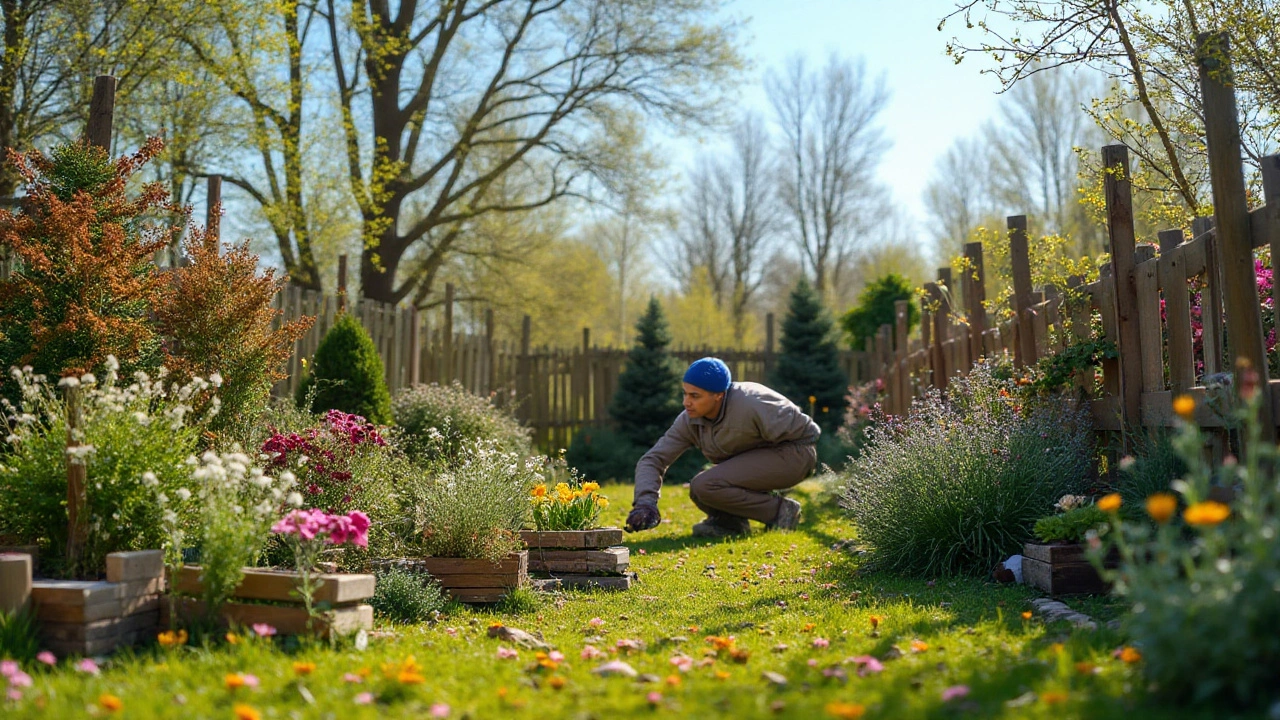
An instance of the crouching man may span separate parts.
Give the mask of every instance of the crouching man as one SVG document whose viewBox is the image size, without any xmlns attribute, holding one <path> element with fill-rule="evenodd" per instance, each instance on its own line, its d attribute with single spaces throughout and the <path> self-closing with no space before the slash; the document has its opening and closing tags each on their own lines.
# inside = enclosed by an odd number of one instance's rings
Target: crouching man
<svg viewBox="0 0 1280 720">
<path fill-rule="evenodd" d="M 693 526 L 693 536 L 718 537 L 749 533 L 749 520 L 756 520 L 773 529 L 794 529 L 800 521 L 800 503 L 769 492 L 797 485 L 814 470 L 817 458 L 815 445 L 821 432 L 816 423 L 787 398 L 763 385 L 746 382 L 732 383 L 729 367 L 718 358 L 703 358 L 692 363 L 683 377 L 683 411 L 657 443 L 637 462 L 633 506 L 625 527 L 632 532 L 653 528 L 661 521 L 657 505 L 666 470 L 690 447 L 696 447 L 715 465 L 692 478 L 690 496 L 695 505 L 707 514 L 707 518 Z"/>
</svg>

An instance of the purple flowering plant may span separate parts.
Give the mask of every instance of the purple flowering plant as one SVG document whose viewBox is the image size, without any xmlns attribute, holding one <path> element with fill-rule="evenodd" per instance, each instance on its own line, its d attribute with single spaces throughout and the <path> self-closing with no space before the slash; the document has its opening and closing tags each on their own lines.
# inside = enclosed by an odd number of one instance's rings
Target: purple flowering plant
<svg viewBox="0 0 1280 720">
<path fill-rule="evenodd" d="M 309 504 L 337 513 L 351 508 L 365 489 L 362 481 L 357 479 L 354 466 L 360 459 L 388 447 L 379 427 L 360 416 L 331 409 L 317 425 L 299 432 L 287 432 L 274 429 L 261 448 L 273 468 L 288 469 L 297 476 L 299 488 Z"/>
</svg>

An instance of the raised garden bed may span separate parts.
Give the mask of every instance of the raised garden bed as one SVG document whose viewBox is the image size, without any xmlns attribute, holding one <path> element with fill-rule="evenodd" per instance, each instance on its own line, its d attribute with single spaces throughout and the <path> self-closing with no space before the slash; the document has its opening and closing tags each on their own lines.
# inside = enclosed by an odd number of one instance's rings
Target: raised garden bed
<svg viewBox="0 0 1280 720">
<path fill-rule="evenodd" d="M 522 531 L 522 538 L 529 547 L 529 572 L 537 574 L 550 575 L 559 580 L 559 587 L 629 589 L 636 576 L 629 572 L 629 549 L 621 544 L 623 535 L 620 528 L 603 528 L 590 530 L 568 531 L 544 531 L 530 530 Z"/>
<path fill-rule="evenodd" d="M 36 619 L 41 647 L 61 655 L 98 655 L 112 652 L 120 647 L 152 639 L 159 629 L 161 599 L 164 586 L 162 552 L 156 550 L 113 553 L 106 557 L 106 580 L 56 580 L 32 578 L 30 571 L 34 557 L 26 554 L 5 556 L 1 562 L 18 571 L 13 579 L 6 576 L 6 603 L 30 604 Z M 16 589 L 9 582 L 15 579 L 20 583 Z"/>
<path fill-rule="evenodd" d="M 313 597 L 313 605 L 319 612 L 311 623 L 305 608 L 295 592 L 299 575 L 293 571 L 256 568 L 246 568 L 244 578 L 233 594 L 233 601 L 223 605 L 218 620 L 225 625 L 249 626 L 260 623 L 271 625 L 282 635 L 313 633 L 324 637 L 349 634 L 361 630 L 371 630 L 373 626 L 373 608 L 360 602 L 374 596 L 376 581 L 375 576 L 367 574 L 326 573 L 317 576 L 323 581 Z M 175 592 L 198 596 L 204 589 L 200 580 L 200 566 L 188 566 L 182 568 L 173 584 Z M 192 597 L 182 597 L 176 605 L 179 616 L 192 619 L 202 617 L 207 613 L 204 603 Z M 164 611 L 167 620 L 167 602 Z"/>
<path fill-rule="evenodd" d="M 1052 595 L 1075 594 L 1097 594 L 1109 592 L 1110 588 L 1087 558 L 1084 544 L 1042 544 L 1026 543 L 1023 550 L 1022 573 L 1025 582 Z M 1115 559 L 1110 557 L 1106 563 L 1107 567 L 1115 567 Z"/>
<path fill-rule="evenodd" d="M 528 584 L 529 551 L 522 551 L 510 555 L 497 564 L 481 559 L 446 558 L 430 557 L 413 561 L 414 566 L 431 574 L 455 601 L 471 603 L 488 603 L 500 601 L 510 590 Z"/>
</svg>

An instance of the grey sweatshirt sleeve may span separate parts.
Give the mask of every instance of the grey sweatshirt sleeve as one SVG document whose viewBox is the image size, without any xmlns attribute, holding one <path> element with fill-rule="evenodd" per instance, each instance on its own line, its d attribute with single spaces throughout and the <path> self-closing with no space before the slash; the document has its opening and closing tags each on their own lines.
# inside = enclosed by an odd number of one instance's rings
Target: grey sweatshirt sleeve
<svg viewBox="0 0 1280 720">
<path fill-rule="evenodd" d="M 695 445 L 693 434 L 689 427 L 687 415 L 682 412 L 668 430 L 650 450 L 646 452 L 638 462 L 635 470 L 633 506 L 644 505 L 657 505 L 664 476 L 669 467 L 688 449 Z"/>
<path fill-rule="evenodd" d="M 816 442 L 821 432 L 816 423 L 796 405 L 780 394 L 769 397 L 756 397 L 756 405 L 758 430 L 762 439 L 772 445 L 794 442 L 801 442 L 805 443 Z"/>
</svg>

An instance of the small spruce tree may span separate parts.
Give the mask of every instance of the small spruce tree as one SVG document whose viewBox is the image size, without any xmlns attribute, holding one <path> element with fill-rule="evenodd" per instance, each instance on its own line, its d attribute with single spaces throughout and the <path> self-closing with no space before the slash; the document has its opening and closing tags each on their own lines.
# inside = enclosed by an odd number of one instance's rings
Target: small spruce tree
<svg viewBox="0 0 1280 720">
<path fill-rule="evenodd" d="M 807 280 L 803 278 L 791 294 L 788 313 L 782 325 L 781 350 L 771 377 L 772 387 L 811 414 L 824 432 L 834 431 L 840 425 L 846 404 L 847 378 L 841 369 L 832 318 Z"/>
<path fill-rule="evenodd" d="M 867 339 L 875 336 L 883 324 L 894 324 L 896 320 L 895 302 L 899 300 L 912 300 L 914 294 L 910 282 L 900 274 L 890 273 L 869 284 L 859 295 L 858 304 L 846 312 L 840 319 L 840 324 L 846 335 L 850 348 L 856 351 L 864 350 Z M 908 302 L 908 332 L 920 323 L 920 311 L 916 303 Z"/>
<path fill-rule="evenodd" d="M 611 401 L 609 411 L 620 433 L 635 445 L 647 447 L 656 441 L 668 428 L 681 411 L 681 377 L 668 348 L 672 338 L 663 311 L 656 298 L 651 298 L 648 308 L 635 326 L 638 334 L 636 343 L 629 352 L 625 368 L 618 380 L 618 389 Z"/>
<path fill-rule="evenodd" d="M 323 412 L 333 409 L 362 416 L 375 424 L 388 424 L 392 422 L 390 395 L 384 377 L 383 362 L 371 338 L 353 315 L 343 312 L 318 346 L 311 371 L 298 388 L 297 399 L 299 406 L 312 412 Z M 309 408 L 305 406 L 314 386 L 314 395 Z"/>
</svg>

